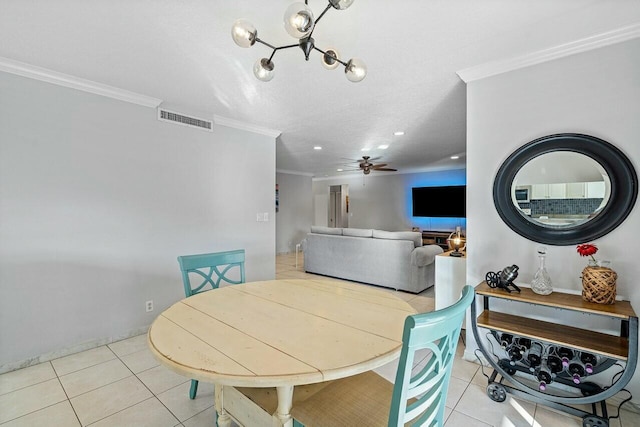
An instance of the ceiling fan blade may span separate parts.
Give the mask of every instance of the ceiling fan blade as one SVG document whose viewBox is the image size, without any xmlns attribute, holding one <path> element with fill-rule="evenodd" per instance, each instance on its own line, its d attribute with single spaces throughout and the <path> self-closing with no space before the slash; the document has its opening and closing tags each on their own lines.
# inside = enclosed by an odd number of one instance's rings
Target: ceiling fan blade
<svg viewBox="0 0 640 427">
<path fill-rule="evenodd" d="M 373 169 L 377 169 L 382 168 L 388 165 L 385 163 L 380 163 L 382 164 L 377 164 L 372 166 Z"/>
<path fill-rule="evenodd" d="M 379 171 L 397 171 L 397 169 L 389 168 L 374 168 L 374 170 Z"/>
<path fill-rule="evenodd" d="M 358 163 L 363 161 L 363 159 L 358 159 L 344 158 L 340 157 L 342 158 L 339 159 L 348 161 L 348 163 Z"/>
</svg>

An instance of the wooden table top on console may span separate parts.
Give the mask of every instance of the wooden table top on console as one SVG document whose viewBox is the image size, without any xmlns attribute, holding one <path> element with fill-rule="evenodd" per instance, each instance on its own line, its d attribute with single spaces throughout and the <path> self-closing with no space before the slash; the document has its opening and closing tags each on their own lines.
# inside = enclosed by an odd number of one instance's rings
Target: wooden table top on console
<svg viewBox="0 0 640 427">
<path fill-rule="evenodd" d="M 484 281 L 476 287 L 476 294 L 486 296 L 542 305 L 570 310 L 595 314 L 623 319 L 627 320 L 631 317 L 637 317 L 629 301 L 616 301 L 615 304 L 603 304 L 591 303 L 583 300 L 581 295 L 568 294 L 555 291 L 548 295 L 541 295 L 534 293 L 530 288 L 521 288 L 521 293 L 513 292 L 509 293 L 499 288 L 492 288 Z"/>
</svg>

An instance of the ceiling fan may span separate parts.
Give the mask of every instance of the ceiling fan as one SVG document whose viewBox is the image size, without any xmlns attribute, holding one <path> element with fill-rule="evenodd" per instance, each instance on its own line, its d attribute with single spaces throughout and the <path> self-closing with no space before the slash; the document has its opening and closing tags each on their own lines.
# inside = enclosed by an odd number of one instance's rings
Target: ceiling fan
<svg viewBox="0 0 640 427">
<path fill-rule="evenodd" d="M 390 168 L 384 167 L 388 165 L 385 163 L 374 164 L 371 161 L 379 159 L 379 157 L 374 158 L 370 158 L 370 156 L 363 156 L 362 160 L 356 160 L 359 164 L 359 170 L 362 170 L 365 175 L 369 175 L 371 171 L 397 171 L 397 169 Z"/>
</svg>

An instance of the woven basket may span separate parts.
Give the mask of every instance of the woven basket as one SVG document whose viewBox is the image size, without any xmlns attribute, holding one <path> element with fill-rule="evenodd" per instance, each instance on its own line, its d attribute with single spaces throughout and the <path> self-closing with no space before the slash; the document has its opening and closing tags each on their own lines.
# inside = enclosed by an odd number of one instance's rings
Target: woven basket
<svg viewBox="0 0 640 427">
<path fill-rule="evenodd" d="M 583 269 L 582 274 L 582 280 L 583 288 L 582 295 L 584 300 L 592 303 L 611 304 L 615 303 L 616 293 L 616 285 L 617 273 L 611 269 L 606 267 L 594 267 L 588 266 Z"/>
</svg>

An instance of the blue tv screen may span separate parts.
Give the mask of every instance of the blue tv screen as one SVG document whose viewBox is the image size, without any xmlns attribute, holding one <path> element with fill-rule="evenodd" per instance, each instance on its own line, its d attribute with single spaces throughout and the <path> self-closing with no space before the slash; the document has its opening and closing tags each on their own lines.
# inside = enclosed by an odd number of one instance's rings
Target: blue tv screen
<svg viewBox="0 0 640 427">
<path fill-rule="evenodd" d="M 412 195 L 413 217 L 437 217 L 460 218 L 466 218 L 466 185 L 458 186 L 412 187 Z"/>
</svg>

